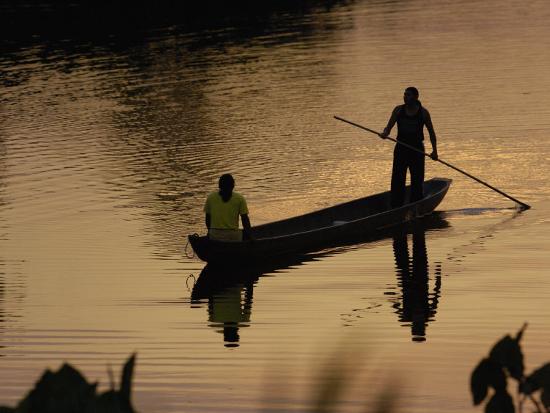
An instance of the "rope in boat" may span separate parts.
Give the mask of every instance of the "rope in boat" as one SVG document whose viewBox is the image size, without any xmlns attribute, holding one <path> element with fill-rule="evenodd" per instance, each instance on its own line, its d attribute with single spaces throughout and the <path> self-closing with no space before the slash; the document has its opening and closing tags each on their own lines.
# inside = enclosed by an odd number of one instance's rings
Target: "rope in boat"
<svg viewBox="0 0 550 413">
<path fill-rule="evenodd" d="M 193 289 L 196 283 L 196 278 L 194 274 L 192 273 L 191 273 L 187 276 L 186 281 L 186 286 L 188 290 L 188 291 L 192 291 L 192 287 Z M 192 277 L 193 281 L 193 284 L 190 289 L 189 285 L 189 281 Z"/>
<path fill-rule="evenodd" d="M 185 254 L 188 259 L 192 259 L 195 258 L 195 253 L 193 249 L 191 249 L 192 253 L 190 255 L 188 251 L 189 243 L 189 239 L 188 237 L 185 247 L 184 252 Z M 196 233 L 195 233 L 190 236 L 192 237 L 197 237 L 198 239 L 199 235 Z"/>
</svg>

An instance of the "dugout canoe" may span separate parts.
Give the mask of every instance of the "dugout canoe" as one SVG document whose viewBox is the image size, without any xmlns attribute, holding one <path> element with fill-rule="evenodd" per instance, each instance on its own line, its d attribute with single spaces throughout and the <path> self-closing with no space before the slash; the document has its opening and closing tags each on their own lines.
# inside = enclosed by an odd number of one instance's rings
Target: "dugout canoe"
<svg viewBox="0 0 550 413">
<path fill-rule="evenodd" d="M 376 235 L 379 231 L 402 224 L 432 213 L 445 196 L 453 180 L 445 178 L 433 178 L 424 182 L 424 199 L 411 203 L 407 203 L 401 207 L 392 209 L 390 205 L 390 191 L 369 196 L 298 216 L 253 227 L 254 241 L 230 242 L 211 240 L 206 236 L 188 235 L 189 242 L 197 256 L 203 261 L 219 265 L 252 264 L 273 260 L 290 255 L 309 252 L 351 243 Z M 410 187 L 407 187 L 407 200 L 410 192 Z"/>
</svg>

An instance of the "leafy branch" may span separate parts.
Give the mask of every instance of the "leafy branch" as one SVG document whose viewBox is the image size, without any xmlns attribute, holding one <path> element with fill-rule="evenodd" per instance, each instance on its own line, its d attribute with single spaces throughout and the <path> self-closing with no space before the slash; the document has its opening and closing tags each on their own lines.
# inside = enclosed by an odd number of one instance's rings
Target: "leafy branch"
<svg viewBox="0 0 550 413">
<path fill-rule="evenodd" d="M 516 411 L 513 400 L 507 389 L 508 379 L 514 379 L 518 384 L 518 412 L 522 413 L 524 402 L 529 399 L 538 413 L 550 413 L 550 362 L 526 376 L 524 372 L 524 357 L 519 343 L 528 324 L 525 324 L 514 337 L 507 335 L 498 341 L 491 350 L 488 357 L 482 359 L 473 371 L 471 377 L 470 386 L 474 405 L 480 405 L 487 397 L 491 388 L 493 393 L 485 406 L 485 413 L 515 413 Z"/>
</svg>

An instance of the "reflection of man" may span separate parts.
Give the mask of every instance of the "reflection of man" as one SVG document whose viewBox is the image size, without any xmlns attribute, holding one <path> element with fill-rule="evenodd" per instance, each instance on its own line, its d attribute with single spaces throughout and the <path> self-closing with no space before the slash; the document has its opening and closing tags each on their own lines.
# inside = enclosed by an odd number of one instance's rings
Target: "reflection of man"
<svg viewBox="0 0 550 413">
<path fill-rule="evenodd" d="M 243 323 L 250 323 L 252 295 L 252 285 L 247 286 L 245 290 L 244 304 L 242 298 L 243 285 L 238 285 L 226 289 L 209 297 L 209 321 L 215 324 L 214 326 L 223 325 L 223 334 L 226 347 L 237 347 L 240 338 L 238 332 Z"/>
<path fill-rule="evenodd" d="M 438 301 L 440 296 L 441 282 L 440 270 L 436 269 L 436 279 L 434 292 L 430 298 L 429 286 L 428 261 L 424 230 L 420 228 L 415 228 L 412 235 L 412 248 L 413 252 L 412 263 L 410 261 L 407 234 L 404 232 L 393 237 L 393 246 L 398 279 L 402 292 L 402 307 L 398 302 L 394 304 L 401 322 L 411 323 L 412 337 L 413 341 L 425 341 L 426 329 L 428 322 L 433 320 L 437 311 Z"/>
<path fill-rule="evenodd" d="M 249 324 L 251 316 L 254 284 L 261 274 L 244 270 L 229 270 L 223 267 L 214 267 L 206 264 L 192 289 L 191 304 L 200 304 L 204 299 L 208 299 L 208 318 L 211 327 L 217 328 L 221 327 L 226 347 L 237 347 L 240 339 L 239 334 L 239 328 Z"/>
<path fill-rule="evenodd" d="M 242 233 L 239 229 L 239 217 L 240 215 L 245 233 L 249 238 L 252 238 L 251 224 L 248 215 L 248 208 L 245 198 L 240 194 L 233 191 L 235 184 L 234 178 L 229 174 L 224 174 L 219 179 L 219 191 L 211 193 L 207 198 L 204 208 L 206 225 L 210 239 L 228 241 L 242 241 Z"/>
<path fill-rule="evenodd" d="M 380 137 L 387 137 L 396 122 L 398 126 L 397 141 L 402 142 L 424 152 L 423 142 L 424 138 L 423 129 L 425 125 L 428 130 L 433 151 L 430 156 L 436 161 L 438 157 L 435 132 L 432 124 L 431 117 L 427 109 L 423 107 L 418 99 L 419 93 L 415 87 L 408 87 L 404 93 L 404 105 L 397 106 L 393 111 L 386 127 Z M 407 168 L 410 172 L 411 178 L 411 191 L 410 202 L 414 202 L 423 198 L 423 188 L 425 160 L 423 155 L 400 144 L 395 144 L 391 185 L 391 201 L 392 207 L 399 207 L 403 205 L 405 198 L 405 191 Z"/>
</svg>

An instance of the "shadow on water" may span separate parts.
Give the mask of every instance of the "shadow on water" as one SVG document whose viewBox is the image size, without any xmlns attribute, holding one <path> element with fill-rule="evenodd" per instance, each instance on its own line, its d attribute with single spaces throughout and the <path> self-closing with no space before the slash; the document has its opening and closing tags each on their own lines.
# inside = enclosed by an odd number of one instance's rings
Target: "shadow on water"
<svg viewBox="0 0 550 413">
<path fill-rule="evenodd" d="M 214 328 L 223 335 L 225 347 L 238 347 L 240 339 L 239 329 L 250 325 L 253 300 L 253 291 L 260 278 L 289 268 L 293 266 L 302 265 L 309 261 L 313 261 L 329 255 L 327 252 L 300 256 L 290 260 L 283 261 L 266 266 L 257 267 L 225 268 L 208 264 L 202 270 L 193 287 L 191 295 L 191 305 L 196 307 L 208 299 L 208 318 L 209 326 Z"/>
<path fill-rule="evenodd" d="M 299 19 L 300 17 L 316 11 L 329 11 L 334 7 L 354 2 L 349 0 L 265 0 L 260 2 L 247 0 L 240 0 L 229 2 L 221 0 L 185 1 L 178 2 L 170 1 L 138 1 L 131 4 L 120 1 L 106 2 L 93 0 L 55 1 L 26 0 L 0 3 L 0 31 L 5 49 L 14 51 L 31 46 L 47 44 L 61 50 L 74 51 L 73 46 L 101 45 L 112 50 L 124 50 L 137 45 L 146 43 L 166 31 L 173 35 L 205 31 L 204 36 L 196 38 L 195 47 L 199 48 L 219 44 L 220 40 L 219 34 L 229 27 L 233 28 L 231 39 L 245 39 L 267 33 L 277 31 L 277 19 L 282 16 Z"/>
<path fill-rule="evenodd" d="M 344 0 L 271 1 L 263 2 L 241 1 L 242 5 L 216 0 L 197 2 L 173 2 L 163 1 L 154 5 L 150 2 L 135 2 L 130 6 L 124 2 L 78 1 L 49 1 L 28 0 L 19 2 L 0 2 L 0 46 L 3 52 L 0 56 L 0 84 L 6 87 L 21 86 L 36 77 L 49 76 L 49 69 L 64 75 L 90 68 L 97 75 L 107 72 L 112 80 L 117 80 L 115 70 L 138 72 L 141 82 L 147 83 L 148 70 L 154 71 L 175 65 L 196 68 L 215 66 L 221 62 L 203 59 L 200 52 L 209 49 L 214 50 L 227 57 L 231 56 L 227 49 L 236 45 L 249 45 L 255 38 L 265 43 L 268 38 L 270 46 L 294 42 L 320 31 L 331 32 L 338 28 L 328 24 L 321 24 L 304 17 L 311 13 L 329 11 L 335 6 L 349 3 Z M 114 85 L 113 89 L 127 90 L 129 85 L 127 79 L 122 85 Z M 189 76 L 181 72 L 174 75 L 185 78 Z M 242 55 L 233 59 L 242 63 Z"/>
<path fill-rule="evenodd" d="M 413 321 L 413 333 L 415 337 L 424 337 L 427 323 L 433 319 L 439 298 L 441 271 L 440 266 L 436 267 L 436 292 L 433 299 L 428 293 L 427 254 L 425 243 L 425 232 L 449 229 L 449 223 L 443 218 L 444 214 L 436 212 L 428 216 L 420 219 L 416 222 L 385 230 L 374 237 L 350 240 L 350 245 L 333 248 L 310 254 L 306 254 L 259 266 L 224 267 L 207 264 L 202 270 L 193 287 L 191 295 L 191 306 L 199 306 L 208 300 L 208 318 L 209 326 L 222 333 L 226 347 L 239 347 L 240 337 L 239 332 L 241 328 L 250 326 L 252 310 L 254 288 L 263 276 L 272 276 L 278 272 L 316 260 L 326 259 L 331 256 L 354 250 L 371 246 L 377 241 L 393 238 L 395 255 L 398 268 L 398 283 L 402 288 L 402 305 L 394 305 L 400 315 L 400 321 L 406 322 Z M 409 263 L 407 244 L 407 238 L 410 233 L 413 238 L 413 263 Z"/>
<path fill-rule="evenodd" d="M 502 208 L 492 207 L 482 207 L 480 208 L 464 208 L 452 210 L 447 210 L 445 211 L 447 215 L 454 215 L 473 216 L 484 215 L 490 213 L 499 213 L 501 212 L 516 211 L 518 214 L 522 212 L 516 207 L 506 207 Z"/>
<path fill-rule="evenodd" d="M 223 334 L 224 343 L 226 347 L 235 347 L 239 346 L 239 329 L 249 325 L 251 315 L 254 284 L 262 274 L 238 274 L 240 275 L 229 274 L 220 269 L 214 269 L 207 266 L 202 270 L 192 292 L 192 303 L 196 303 L 200 299 L 208 298 L 208 319 L 209 325 L 218 331 Z M 223 279 L 223 277 L 235 277 L 238 279 L 242 277 L 242 280 L 238 281 L 233 284 L 225 278 L 222 285 L 216 285 L 215 280 Z"/>
<path fill-rule="evenodd" d="M 21 22 L 24 22 L 27 33 L 49 32 L 53 35 L 72 34 L 87 32 L 98 33 L 125 32 L 130 31 L 134 36 L 144 29 L 180 24 L 184 24 L 189 27 L 200 28 L 206 25 L 210 27 L 222 26 L 231 23 L 252 21 L 259 22 L 279 13 L 304 14 L 317 7 L 329 10 L 337 4 L 354 2 L 349 0 L 264 0 L 260 2 L 249 0 L 238 0 L 230 2 L 222 0 L 209 0 L 178 2 L 162 0 L 156 2 L 143 0 L 130 3 L 122 1 L 80 0 L 71 1 L 65 0 L 56 1 L 30 0 L 2 2 L 0 9 L 3 13 L 6 24 L 5 30 L 11 29 L 13 37 L 22 33 Z M 39 17 L 49 17 L 49 22 Z M 59 26 L 52 23 L 64 23 Z"/>
<path fill-rule="evenodd" d="M 442 263 L 437 261 L 431 269 L 429 262 L 428 249 L 426 243 L 426 233 L 431 229 L 417 222 L 410 224 L 408 229 L 393 234 L 393 248 L 395 263 L 397 283 L 400 291 L 399 295 L 392 297 L 390 301 L 398 316 L 398 321 L 405 326 L 410 327 L 412 340 L 418 342 L 426 341 L 427 337 L 426 329 L 429 323 L 434 321 L 442 293 Z M 493 238 L 495 233 L 500 230 L 508 228 L 511 221 L 521 216 L 521 212 L 515 208 L 471 208 L 441 212 L 441 216 L 450 219 L 457 216 L 473 216 L 495 213 L 500 214 L 515 211 L 511 216 L 505 215 L 504 219 L 480 229 L 477 236 L 466 243 L 454 248 L 446 257 L 447 271 L 454 265 L 460 265 L 467 256 L 481 252 L 485 242 Z M 451 272 L 455 273 L 460 270 L 454 267 Z M 397 295 L 392 291 L 385 295 Z M 441 223 L 450 226 L 444 219 Z"/>
<path fill-rule="evenodd" d="M 237 95 L 231 98 L 235 108 L 227 108 L 230 89 L 240 89 L 248 95 L 273 93 L 248 75 L 257 71 L 252 64 L 265 58 L 277 45 L 294 44 L 306 51 L 319 35 L 325 42 L 342 27 L 353 24 L 351 18 L 336 19 L 324 11 L 336 7 L 347 7 L 348 1 L 322 0 L 245 1 L 229 2 L 210 0 L 199 2 L 138 2 L 129 7 L 124 2 L 66 1 L 57 2 L 24 0 L 0 5 L 0 28 L 5 52 L 0 57 L 0 80 L 9 90 L 0 101 L 17 101 L 31 92 L 43 94 L 41 83 L 47 80 L 50 85 L 74 78 L 84 82 L 82 89 L 67 88 L 64 82 L 56 85 L 62 96 L 51 98 L 53 102 L 102 100 L 93 104 L 116 105 L 117 109 L 109 112 L 117 138 L 107 135 L 96 147 L 116 162 L 115 168 L 105 168 L 103 179 L 118 193 L 122 192 L 131 202 L 130 207 L 140 207 L 151 219 L 152 225 L 146 230 L 161 235 L 152 245 L 159 243 L 177 253 L 182 240 L 175 235 L 182 232 L 184 225 L 194 225 L 195 218 L 183 224 L 181 219 L 202 206 L 205 191 L 224 166 L 215 146 L 227 140 L 227 128 L 220 128 L 217 113 L 223 118 L 239 116 L 242 103 Z M 242 154 L 243 143 L 228 142 L 222 150 L 229 160 Z M 257 152 L 253 156 L 260 157 L 267 140 L 257 136 L 257 132 L 235 133 L 256 141 Z M 326 65 L 314 65 L 324 80 L 331 70 Z M 236 75 L 247 81 L 232 84 L 227 77 Z M 247 127 L 244 119 L 235 119 L 232 123 Z M 264 160 L 254 159 L 256 165 Z"/>
</svg>

